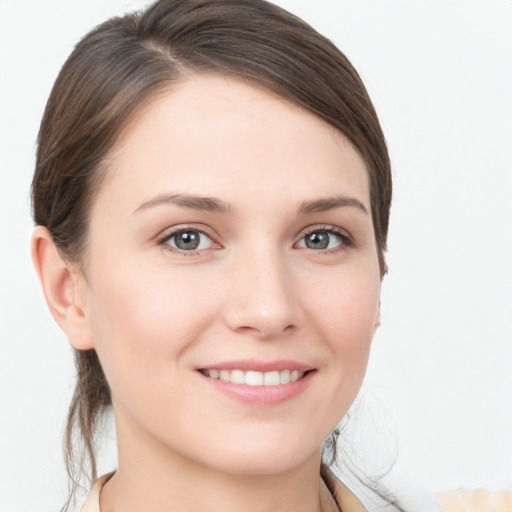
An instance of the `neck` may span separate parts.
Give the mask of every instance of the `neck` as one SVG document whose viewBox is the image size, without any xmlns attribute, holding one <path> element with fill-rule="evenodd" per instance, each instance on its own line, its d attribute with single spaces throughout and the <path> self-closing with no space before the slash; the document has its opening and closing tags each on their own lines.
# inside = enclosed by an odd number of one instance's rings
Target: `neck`
<svg viewBox="0 0 512 512">
<path fill-rule="evenodd" d="M 145 438 L 142 443 L 140 433 L 117 428 L 119 463 L 118 471 L 105 485 L 100 497 L 101 512 L 133 512 L 143 510 L 155 512 L 166 512 L 177 510 L 184 512 L 240 512 L 272 512 L 278 511 L 303 512 L 321 512 L 320 466 L 321 454 L 319 449 L 297 467 L 267 474 L 248 474 L 224 471 L 197 463 L 164 447 L 153 438 Z"/>
</svg>

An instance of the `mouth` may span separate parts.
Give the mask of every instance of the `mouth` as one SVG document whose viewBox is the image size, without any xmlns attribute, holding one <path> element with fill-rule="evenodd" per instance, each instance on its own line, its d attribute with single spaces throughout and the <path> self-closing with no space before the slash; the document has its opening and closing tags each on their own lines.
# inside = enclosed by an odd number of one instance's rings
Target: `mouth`
<svg viewBox="0 0 512 512">
<path fill-rule="evenodd" d="M 305 377 L 310 371 L 302 371 L 295 369 L 285 369 L 280 371 L 276 370 L 263 372 L 251 370 L 247 371 L 240 369 L 230 369 L 232 370 L 209 368 L 207 369 L 199 369 L 198 371 L 205 376 L 210 378 L 228 383 L 258 387 L 265 386 L 278 386 L 293 383 Z"/>
<path fill-rule="evenodd" d="M 219 363 L 197 368 L 197 373 L 210 388 L 230 398 L 246 404 L 261 406 L 273 406 L 287 401 L 302 394 L 310 385 L 317 371 L 314 367 L 293 361 L 284 360 L 269 362 L 254 360 L 243 360 Z"/>
</svg>

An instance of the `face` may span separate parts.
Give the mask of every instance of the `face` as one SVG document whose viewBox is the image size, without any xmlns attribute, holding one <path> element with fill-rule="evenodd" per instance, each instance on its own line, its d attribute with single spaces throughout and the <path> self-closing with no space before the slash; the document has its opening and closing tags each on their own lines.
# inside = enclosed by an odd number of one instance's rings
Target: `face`
<svg viewBox="0 0 512 512">
<path fill-rule="evenodd" d="M 367 172 L 361 158 L 343 135 L 318 118 L 257 87 L 224 77 L 192 77 L 150 101 L 132 120 L 106 162 L 108 173 L 91 208 L 88 246 L 80 292 L 92 344 L 100 357 L 112 394 L 120 447 L 130 439 L 141 446 L 223 471 L 260 474 L 286 471 L 318 455 L 322 442 L 341 419 L 358 392 L 366 367 L 371 341 L 379 315 L 380 274 L 371 216 Z"/>
</svg>

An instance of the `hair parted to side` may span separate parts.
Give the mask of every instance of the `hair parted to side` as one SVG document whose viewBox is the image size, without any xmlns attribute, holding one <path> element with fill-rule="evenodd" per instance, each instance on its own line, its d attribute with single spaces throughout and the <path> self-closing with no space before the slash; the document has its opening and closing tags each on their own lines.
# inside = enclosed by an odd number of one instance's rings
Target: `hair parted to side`
<svg viewBox="0 0 512 512">
<path fill-rule="evenodd" d="M 172 88 L 172 84 L 196 74 L 219 74 L 249 81 L 264 87 L 285 99 L 310 111 L 342 132 L 359 152 L 367 166 L 370 184 L 371 210 L 381 272 L 386 273 L 385 254 L 391 196 L 391 171 L 385 140 L 375 111 L 360 77 L 345 56 L 328 40 L 295 16 L 264 0 L 159 0 L 143 11 L 113 18 L 94 29 L 79 42 L 63 66 L 51 92 L 40 127 L 35 172 L 32 185 L 33 214 L 35 223 L 48 229 L 63 259 L 80 265 L 87 250 L 88 212 L 105 173 L 102 165 L 123 129 L 135 113 L 158 92 Z M 73 495 L 86 467 L 90 467 L 90 479 L 96 478 L 95 433 L 103 413 L 111 403 L 110 391 L 96 353 L 92 351 L 75 351 L 77 382 L 69 412 L 66 435 L 67 468 L 71 479 Z M 75 454 L 75 437 L 83 443 L 82 456 Z"/>
</svg>

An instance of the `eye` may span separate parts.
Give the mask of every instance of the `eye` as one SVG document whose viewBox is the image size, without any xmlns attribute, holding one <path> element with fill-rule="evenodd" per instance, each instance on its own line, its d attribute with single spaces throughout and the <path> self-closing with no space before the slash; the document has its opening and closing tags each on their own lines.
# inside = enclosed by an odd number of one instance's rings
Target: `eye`
<svg viewBox="0 0 512 512">
<path fill-rule="evenodd" d="M 342 247 L 343 245 L 350 246 L 353 244 L 350 238 L 347 234 L 340 230 L 332 228 L 322 228 L 313 230 L 305 234 L 298 242 L 297 247 L 310 249 L 320 251 L 331 250 L 335 250 Z"/>
<path fill-rule="evenodd" d="M 162 244 L 166 244 L 174 249 L 185 252 L 198 251 L 210 248 L 213 244 L 212 240 L 206 233 L 193 229 L 183 229 L 166 236 L 161 242 Z"/>
</svg>

